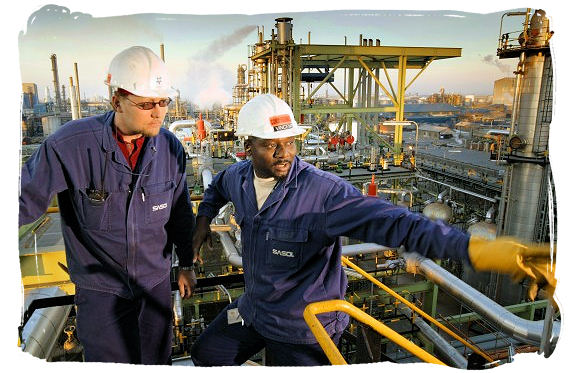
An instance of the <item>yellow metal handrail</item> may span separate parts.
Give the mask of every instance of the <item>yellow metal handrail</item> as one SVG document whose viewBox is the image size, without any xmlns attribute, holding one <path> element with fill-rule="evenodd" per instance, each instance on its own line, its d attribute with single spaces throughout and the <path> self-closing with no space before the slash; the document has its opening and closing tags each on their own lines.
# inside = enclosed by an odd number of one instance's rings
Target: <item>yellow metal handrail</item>
<svg viewBox="0 0 568 373">
<path fill-rule="evenodd" d="M 417 307 L 412 303 L 385 285 L 353 263 L 346 257 L 342 256 L 342 260 L 343 264 L 351 268 L 392 296 L 400 301 L 429 321 L 454 338 L 460 341 L 464 345 L 468 347 L 473 351 L 485 358 L 489 362 L 495 361 L 488 355 L 477 347 L 467 341 L 432 317 L 421 309 Z"/>
<path fill-rule="evenodd" d="M 425 362 L 443 365 L 445 364 L 409 340 L 405 338 L 398 333 L 346 301 L 342 300 L 329 300 L 309 304 L 304 311 L 304 318 L 330 362 L 334 365 L 346 365 L 346 362 L 326 331 L 315 315 L 321 313 L 339 311 L 349 314 L 353 318 L 369 326 L 379 333 Z"/>
</svg>

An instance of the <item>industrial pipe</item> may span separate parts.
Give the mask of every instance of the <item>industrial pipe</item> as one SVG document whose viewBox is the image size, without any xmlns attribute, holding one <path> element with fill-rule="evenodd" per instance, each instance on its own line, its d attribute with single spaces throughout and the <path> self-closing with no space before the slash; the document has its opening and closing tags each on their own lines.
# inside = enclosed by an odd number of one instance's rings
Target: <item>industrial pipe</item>
<svg viewBox="0 0 568 373">
<path fill-rule="evenodd" d="M 496 203 L 498 201 L 494 198 L 489 197 L 476 193 L 460 188 L 456 188 L 456 187 L 449 184 L 445 183 L 417 174 L 416 175 L 416 176 L 422 179 L 442 185 L 459 192 L 463 193 L 492 202 L 492 203 Z"/>
<path fill-rule="evenodd" d="M 25 325 L 22 332 L 22 350 L 36 357 L 43 359 L 49 359 L 61 333 L 62 333 L 68 316 L 72 307 L 70 304 L 65 306 L 56 306 L 35 310 L 28 321 Z M 24 302 L 24 308 L 27 309 L 33 300 L 66 295 L 66 293 L 58 287 L 50 287 L 52 288 L 35 289 L 25 293 Z"/>
<path fill-rule="evenodd" d="M 486 359 L 487 361 L 492 362 L 492 358 L 467 341 L 450 329 L 406 299 L 394 291 L 353 263 L 343 255 L 341 259 L 343 264 L 355 270 L 368 280 L 396 299 L 427 319 L 446 333 L 456 339 L 460 341 L 474 351 Z"/>
<path fill-rule="evenodd" d="M 213 175 L 212 176 L 212 171 L 208 168 L 203 168 L 201 172 L 201 174 L 203 182 L 203 191 L 204 191 L 208 188 L 212 181 Z"/>
<path fill-rule="evenodd" d="M 349 314 L 353 318 L 364 324 L 369 326 L 374 330 L 399 346 L 409 352 L 426 362 L 435 364 L 444 365 L 444 363 L 381 322 L 372 317 L 351 304 L 343 300 L 328 300 L 309 304 L 305 309 L 303 314 L 306 322 L 328 358 L 333 365 L 347 364 L 319 320 L 316 315 L 320 313 L 339 311 Z"/>
<path fill-rule="evenodd" d="M 301 157 L 302 160 L 309 163 L 314 163 L 318 161 L 321 161 L 328 162 L 330 159 L 334 161 L 341 160 L 345 158 L 345 154 L 340 154 L 334 155 L 330 157 L 330 155 L 326 154 L 327 155 L 319 156 L 305 156 Z"/>
<path fill-rule="evenodd" d="M 220 239 L 221 244 L 224 250 L 226 256 L 229 263 L 235 266 L 242 267 L 243 265 L 242 261 L 242 257 L 237 251 L 232 240 L 227 232 L 219 231 L 215 233 L 217 233 Z"/>
<path fill-rule="evenodd" d="M 519 340 L 538 346 L 541 342 L 544 325 L 544 321 L 532 321 L 521 318 L 510 312 L 500 305 L 487 297 L 436 264 L 432 260 L 422 257 L 415 253 L 404 253 L 403 256 L 407 263 L 407 272 L 420 273 L 433 282 L 444 289 L 450 294 L 459 299 L 485 319 L 489 320 L 496 325 L 505 333 Z M 558 339 L 560 332 L 560 321 L 554 321 L 551 339 L 551 343 L 555 345 Z"/>
<path fill-rule="evenodd" d="M 174 323 L 175 326 L 183 326 L 184 324 L 184 320 L 182 304 L 180 291 L 176 290 L 175 292 L 174 290 L 174 305 L 173 309 Z"/>
<path fill-rule="evenodd" d="M 400 311 L 410 319 L 421 331 L 437 348 L 441 355 L 443 355 L 446 359 L 452 363 L 451 365 L 457 368 L 463 369 L 467 369 L 468 360 L 447 341 L 441 336 L 421 318 L 413 315 L 411 310 L 407 308 L 400 308 Z"/>
<path fill-rule="evenodd" d="M 196 126 L 196 122 L 193 118 L 188 120 L 179 120 L 172 123 L 170 125 L 168 128 L 169 131 L 173 133 L 179 128 L 195 128 Z"/>
</svg>

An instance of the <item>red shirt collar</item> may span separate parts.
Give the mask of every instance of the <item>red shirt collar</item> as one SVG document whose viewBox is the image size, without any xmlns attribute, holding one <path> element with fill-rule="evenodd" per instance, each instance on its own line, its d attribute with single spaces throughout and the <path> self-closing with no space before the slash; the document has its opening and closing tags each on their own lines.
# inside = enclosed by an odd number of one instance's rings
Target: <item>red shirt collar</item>
<svg viewBox="0 0 568 373">
<path fill-rule="evenodd" d="M 134 139 L 130 142 L 126 142 L 124 139 L 124 134 L 119 130 L 117 126 L 113 124 L 113 136 L 115 139 L 125 158 L 128 162 L 133 171 L 135 167 L 145 140 L 144 136 Z"/>
</svg>

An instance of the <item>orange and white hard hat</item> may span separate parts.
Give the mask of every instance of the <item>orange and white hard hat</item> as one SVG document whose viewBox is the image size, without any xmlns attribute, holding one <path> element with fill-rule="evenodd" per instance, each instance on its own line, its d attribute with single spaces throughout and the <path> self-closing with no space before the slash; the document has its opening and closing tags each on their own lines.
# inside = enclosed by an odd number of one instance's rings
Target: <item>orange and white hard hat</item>
<svg viewBox="0 0 568 373">
<path fill-rule="evenodd" d="M 236 136 L 252 136 L 265 139 L 271 139 L 291 137 L 302 134 L 306 131 L 299 127 L 296 121 L 289 105 L 284 101 L 272 94 L 263 94 L 255 97 L 249 101 L 240 109 L 237 122 Z"/>
</svg>

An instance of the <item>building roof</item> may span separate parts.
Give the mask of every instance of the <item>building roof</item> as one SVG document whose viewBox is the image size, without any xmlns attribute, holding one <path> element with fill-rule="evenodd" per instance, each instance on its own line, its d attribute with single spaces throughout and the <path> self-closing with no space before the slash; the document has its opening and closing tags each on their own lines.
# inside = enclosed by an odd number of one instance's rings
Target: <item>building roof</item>
<svg viewBox="0 0 568 373">
<path fill-rule="evenodd" d="M 453 132 L 450 128 L 442 126 L 438 126 L 425 124 L 419 126 L 419 132 L 425 131 L 432 132 L 436 132 L 443 133 L 441 132 L 448 133 L 453 133 Z"/>
</svg>

